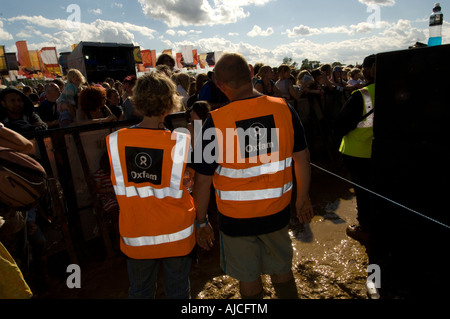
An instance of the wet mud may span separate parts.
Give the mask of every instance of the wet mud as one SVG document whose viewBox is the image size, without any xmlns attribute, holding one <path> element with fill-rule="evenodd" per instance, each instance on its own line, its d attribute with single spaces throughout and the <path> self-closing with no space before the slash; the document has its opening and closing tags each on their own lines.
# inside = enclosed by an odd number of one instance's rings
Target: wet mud
<svg viewBox="0 0 450 319">
<path fill-rule="evenodd" d="M 364 246 L 347 236 L 345 232 L 347 226 L 356 222 L 356 201 L 350 185 L 313 168 L 313 178 L 311 188 L 311 197 L 316 215 L 309 225 L 299 224 L 294 217 L 291 221 L 290 230 L 294 254 L 292 267 L 300 299 L 367 299 L 365 284 L 367 276 L 368 259 Z M 127 299 L 128 281 L 125 258 L 119 251 L 114 257 L 106 258 L 102 252 L 102 242 L 96 241 L 80 262 L 81 276 L 81 289 L 67 289 L 66 280 L 69 275 L 66 271 L 68 262 L 63 253 L 58 256 L 51 256 L 48 260 L 50 276 L 45 287 L 35 291 L 35 299 Z M 191 271 L 191 298 L 196 299 L 240 299 L 238 282 L 221 271 L 219 264 L 219 247 L 217 238 L 215 245 L 211 251 L 199 250 Z M 277 299 L 268 276 L 263 276 L 264 299 Z M 157 298 L 164 298 L 163 282 L 159 278 Z"/>
</svg>

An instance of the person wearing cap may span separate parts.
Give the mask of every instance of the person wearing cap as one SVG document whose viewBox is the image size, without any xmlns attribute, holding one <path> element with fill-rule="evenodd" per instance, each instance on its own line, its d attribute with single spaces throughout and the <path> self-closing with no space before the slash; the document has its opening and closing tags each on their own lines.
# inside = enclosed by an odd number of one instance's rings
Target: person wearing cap
<svg viewBox="0 0 450 319">
<path fill-rule="evenodd" d="M 42 130 L 47 130 L 48 128 L 47 124 L 43 122 L 35 110 L 33 103 L 24 93 L 14 88 L 8 88 L 0 91 L 0 121 L 8 128 L 19 133 L 24 133 Z"/>
<path fill-rule="evenodd" d="M 343 161 L 354 183 L 364 187 L 369 187 L 370 183 L 370 179 L 373 133 L 373 125 L 375 101 L 375 87 L 376 55 L 371 55 L 365 58 L 362 71 L 367 84 L 364 88 L 354 91 L 345 104 L 333 123 L 334 133 L 338 136 L 343 136 L 339 151 L 342 153 Z M 358 187 L 354 187 L 357 201 L 357 220 L 360 225 L 350 225 L 347 229 L 347 234 L 351 237 L 367 244 L 369 233 L 369 224 L 370 212 L 372 204 L 370 193 Z"/>
</svg>

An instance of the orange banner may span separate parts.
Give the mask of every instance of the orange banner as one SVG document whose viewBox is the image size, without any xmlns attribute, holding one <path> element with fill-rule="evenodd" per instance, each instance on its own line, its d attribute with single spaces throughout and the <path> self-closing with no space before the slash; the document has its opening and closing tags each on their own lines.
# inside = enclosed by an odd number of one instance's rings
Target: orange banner
<svg viewBox="0 0 450 319">
<path fill-rule="evenodd" d="M 176 60 L 177 66 L 180 70 L 181 69 L 184 67 L 183 62 L 183 57 L 182 53 L 176 53 Z"/>
<path fill-rule="evenodd" d="M 142 63 L 144 66 L 145 67 L 150 67 L 154 64 L 152 60 L 151 51 L 149 50 L 141 50 L 141 53 Z"/>
<path fill-rule="evenodd" d="M 193 62 L 194 66 L 197 66 L 198 64 L 198 59 L 197 50 L 195 49 L 191 52 L 193 52 Z"/>
<path fill-rule="evenodd" d="M 33 66 L 32 65 L 26 41 L 17 41 L 16 43 L 18 59 L 19 64 L 23 67 L 21 68 L 30 68 Z"/>
<path fill-rule="evenodd" d="M 152 66 L 153 68 L 156 67 L 156 63 L 157 59 L 156 54 L 156 50 L 151 50 Z"/>
</svg>

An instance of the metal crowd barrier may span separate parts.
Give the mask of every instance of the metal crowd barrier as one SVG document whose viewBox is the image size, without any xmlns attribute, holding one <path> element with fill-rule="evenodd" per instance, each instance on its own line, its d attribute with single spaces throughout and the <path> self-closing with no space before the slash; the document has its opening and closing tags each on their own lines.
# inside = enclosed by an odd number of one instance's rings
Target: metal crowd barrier
<svg viewBox="0 0 450 319">
<path fill-rule="evenodd" d="M 118 122 L 86 125 L 22 134 L 33 142 L 34 146 L 32 154 L 46 170 L 48 177 L 59 185 L 63 194 L 63 204 L 52 202 L 52 212 L 45 212 L 49 215 L 59 215 L 57 219 L 59 224 L 52 228 L 59 231 L 44 231 L 47 241 L 47 255 L 53 255 L 66 249 L 73 263 L 79 254 L 86 249 L 88 242 L 95 238 L 102 237 L 105 247 L 106 255 L 110 258 L 114 253 L 113 246 L 108 232 L 108 228 L 104 221 L 102 207 L 97 195 L 97 189 L 92 175 L 100 168 L 100 159 L 106 150 L 105 137 L 114 131 L 138 123 L 135 121 L 120 121 Z M 59 190 L 54 187 L 48 190 L 55 193 Z"/>
</svg>

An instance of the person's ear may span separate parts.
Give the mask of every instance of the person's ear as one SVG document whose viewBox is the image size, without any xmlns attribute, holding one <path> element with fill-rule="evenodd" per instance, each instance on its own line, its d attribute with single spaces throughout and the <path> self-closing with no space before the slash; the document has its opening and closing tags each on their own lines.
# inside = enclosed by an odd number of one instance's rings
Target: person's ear
<svg viewBox="0 0 450 319">
<path fill-rule="evenodd" d="M 219 88 L 223 93 L 225 89 L 226 91 L 226 88 L 224 84 L 224 83 L 221 82 L 217 80 L 215 80 L 215 83 L 218 88 Z"/>
</svg>

